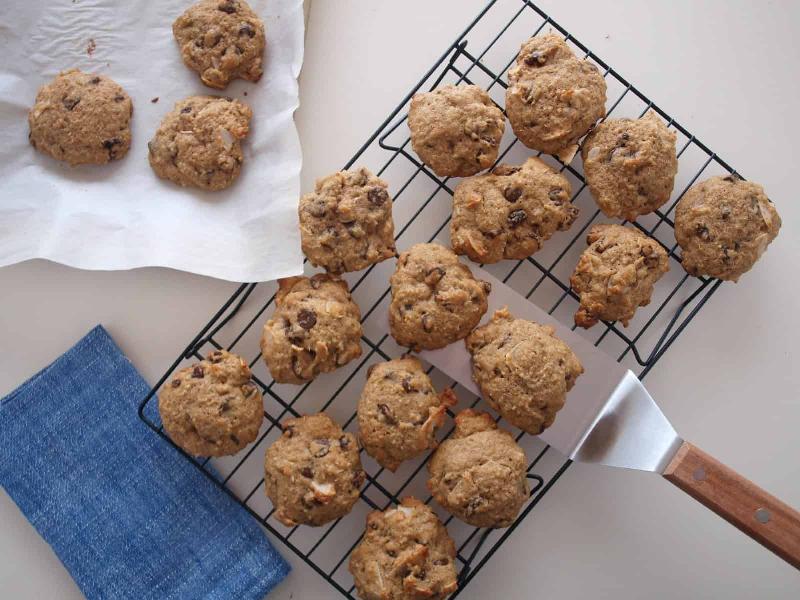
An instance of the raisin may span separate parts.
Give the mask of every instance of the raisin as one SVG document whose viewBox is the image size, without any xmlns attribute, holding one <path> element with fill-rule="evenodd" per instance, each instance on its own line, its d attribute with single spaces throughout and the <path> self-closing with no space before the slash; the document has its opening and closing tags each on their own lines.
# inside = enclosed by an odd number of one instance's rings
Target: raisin
<svg viewBox="0 0 800 600">
<path fill-rule="evenodd" d="M 525 58 L 525 64 L 529 66 L 542 66 L 546 61 L 548 59 L 539 52 L 534 51 Z"/>
<path fill-rule="evenodd" d="M 509 176 L 520 171 L 521 167 L 517 166 L 513 166 L 502 164 L 496 167 L 492 170 L 492 174 L 498 176 Z"/>
<path fill-rule="evenodd" d="M 61 101 L 67 110 L 71 111 L 80 103 L 80 98 L 66 98 Z"/>
<path fill-rule="evenodd" d="M 730 175 L 723 178 L 724 181 L 732 183 L 736 183 L 736 182 L 741 180 L 741 176 L 740 178 L 736 173 Z"/>
<path fill-rule="evenodd" d="M 485 293 L 488 294 L 490 293 L 492 288 L 491 283 L 485 281 L 481 281 L 481 285 Z"/>
<path fill-rule="evenodd" d="M 558 205 L 562 205 L 564 201 L 564 190 L 561 188 L 553 188 L 548 192 L 548 196 L 550 200 L 554 203 Z"/>
<path fill-rule="evenodd" d="M 695 234 L 705 241 L 708 241 L 710 238 L 710 234 L 708 229 L 705 225 L 697 224 Z"/>
<path fill-rule="evenodd" d="M 410 393 L 416 391 L 414 387 L 411 384 L 411 377 L 407 377 L 402 380 L 402 386 L 403 390 L 407 393 Z"/>
<path fill-rule="evenodd" d="M 509 212 L 508 219 L 510 228 L 515 228 L 525 221 L 527 219 L 527 215 L 525 211 L 520 209 Z"/>
<path fill-rule="evenodd" d="M 242 391 L 245 395 L 249 397 L 250 396 L 256 392 L 256 388 L 253 384 L 247 383 L 242 386 Z"/>
<path fill-rule="evenodd" d="M 232 14 L 236 12 L 236 8 L 235 3 L 231 0 L 226 0 L 218 5 L 218 10 L 219 10 L 228 14 Z"/>
<path fill-rule="evenodd" d="M 730 216 L 731 212 L 731 210 L 729 206 L 723 206 L 721 214 L 721 216 L 723 220 L 727 220 Z"/>
<path fill-rule="evenodd" d="M 388 194 L 386 190 L 379 187 L 375 187 L 370 189 L 367 195 L 369 202 L 375 206 L 379 206 L 383 205 L 388 198 Z"/>
<path fill-rule="evenodd" d="M 522 194 L 522 189 L 518 187 L 510 187 L 506 188 L 503 194 L 506 200 L 512 203 L 516 202 Z"/>
<path fill-rule="evenodd" d="M 251 38 L 255 37 L 256 33 L 254 29 L 250 25 L 245 23 L 240 26 L 239 31 L 239 35 L 246 35 Z"/>
<path fill-rule="evenodd" d="M 317 317 L 316 313 L 312 310 L 306 309 L 301 309 L 298 313 L 297 321 L 300 326 L 305 330 L 309 330 L 314 327 L 317 321 Z"/>
<path fill-rule="evenodd" d="M 379 404 L 378 407 L 385 419 L 388 424 L 393 425 L 397 424 L 397 420 L 392 413 L 391 409 L 385 404 Z"/>
<path fill-rule="evenodd" d="M 313 478 L 313 472 L 311 468 L 307 466 L 302 468 L 300 472 L 304 477 L 309 478 Z"/>
<path fill-rule="evenodd" d="M 433 316 L 426 314 L 422 318 L 422 326 L 425 332 L 430 333 L 433 329 Z"/>
<path fill-rule="evenodd" d="M 234 434 L 230 434 L 230 439 L 235 443 L 233 444 L 239 445 L 240 443 L 240 441 L 238 437 Z"/>
<path fill-rule="evenodd" d="M 177 378 L 176 378 L 171 381 L 171 386 L 174 388 L 176 388 L 180 386 L 181 384 L 181 380 Z"/>
<path fill-rule="evenodd" d="M 100 78 L 99 77 L 95 77 L 91 79 L 90 78 L 89 83 L 94 85 L 99 84 L 100 80 Z"/>
<path fill-rule="evenodd" d="M 349 438 L 345 435 L 342 435 L 339 439 L 339 444 L 342 449 L 345 450 L 350 446 L 350 442 Z"/>
<path fill-rule="evenodd" d="M 192 373 L 192 377 L 195 378 L 203 378 L 204 376 L 204 368 L 200 365 L 198 365 L 193 368 Z"/>
<path fill-rule="evenodd" d="M 379 363 L 375 363 L 375 364 L 369 366 L 367 370 L 367 378 L 371 377 L 371 376 L 378 364 Z"/>
<path fill-rule="evenodd" d="M 227 398 L 222 401 L 222 402 L 219 409 L 219 413 L 222 414 L 226 412 L 230 409 L 230 404 L 228 399 Z"/>
<path fill-rule="evenodd" d="M 321 447 L 314 453 L 314 457 L 321 458 L 325 456 L 329 453 L 330 449 L 330 442 L 328 439 L 321 438 L 313 441 Z"/>
<path fill-rule="evenodd" d="M 215 364 L 221 362 L 222 358 L 223 358 L 223 354 L 220 350 L 216 350 L 209 355 L 208 359 L 210 362 Z"/>
<path fill-rule="evenodd" d="M 187 106 L 183 108 L 180 110 L 181 114 L 187 114 L 191 112 L 192 111 L 192 107 L 191 106 Z"/>
<path fill-rule="evenodd" d="M 354 488 L 360 488 L 363 484 L 365 480 L 365 472 L 360 470 L 353 474 L 352 480 L 352 484 Z M 376 528 L 378 527 L 373 527 Z"/>
<path fill-rule="evenodd" d="M 123 102 L 125 99 L 125 97 L 121 95 L 117 95 L 114 97 L 114 101 L 118 103 Z M 158 100 L 158 98 L 154 98 L 151 102 L 157 102 Z"/>
<path fill-rule="evenodd" d="M 392 550 L 387 550 L 387 555 L 393 558 L 395 558 L 397 555 L 396 551 Z"/>
<path fill-rule="evenodd" d="M 449 564 L 449 560 L 446 558 L 440 558 L 433 561 L 433 564 L 437 566 L 443 566 Z"/>
<path fill-rule="evenodd" d="M 445 275 L 446 271 L 443 267 L 434 267 L 427 271 L 425 280 L 428 285 L 434 285 L 438 283 Z"/>
<path fill-rule="evenodd" d="M 287 425 L 283 427 L 283 432 L 286 436 L 288 438 L 292 438 L 295 432 L 295 429 L 293 425 Z"/>
</svg>

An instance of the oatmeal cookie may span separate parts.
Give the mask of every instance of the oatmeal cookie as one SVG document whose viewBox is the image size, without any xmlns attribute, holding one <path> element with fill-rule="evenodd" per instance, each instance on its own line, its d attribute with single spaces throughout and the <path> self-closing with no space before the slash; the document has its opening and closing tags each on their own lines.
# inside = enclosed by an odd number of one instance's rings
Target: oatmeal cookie
<svg viewBox="0 0 800 600">
<path fill-rule="evenodd" d="M 41 87 L 37 94 L 35 102 L 28 115 L 30 143 L 36 150 L 73 166 L 83 164 L 103 164 L 123 158 L 128 152 L 131 142 L 130 124 L 133 108 L 131 99 L 121 86 L 106 76 L 80 72 L 77 68 L 60 73 L 52 82 Z"/>
<path fill-rule="evenodd" d="M 556 336 L 553 328 L 522 319 L 514 318 L 506 308 L 495 312 L 491 321 L 472 332 L 466 339 L 467 350 L 472 355 L 473 378 L 488 403 L 513 425 L 531 434 L 539 434 L 553 423 L 557 413 L 564 405 L 567 393 L 574 385 L 583 368 L 574 352 Z"/>
<path fill-rule="evenodd" d="M 667 253 L 659 243 L 634 228 L 611 224 L 601 224 L 592 226 L 587 237 L 588 248 L 583 252 L 571 278 L 571 286 L 580 297 L 580 307 L 574 316 L 576 325 L 586 328 L 593 326 L 600 319 L 608 321 L 619 321 L 626 327 L 638 307 L 649 304 L 655 283 L 669 270 Z"/>
<path fill-rule="evenodd" d="M 331 273 L 339 273 L 357 271 L 396 255 L 392 214 L 392 201 L 387 190 L 387 184 L 365 168 L 338 172 L 317 181 L 314 192 L 304 195 L 299 202 L 299 218 L 303 252 L 314 266 L 321 266 Z"/>
<path fill-rule="evenodd" d="M 641 119 L 609 119 L 599 124 L 584 140 L 581 150 L 586 181 L 598 205 L 606 216 L 634 220 L 640 215 L 651 213 L 663 205 L 670 197 L 678 167 L 676 152 L 676 134 L 666 126 L 654 111 L 650 110 Z"/>
<path fill-rule="evenodd" d="M 158 406 L 164 428 L 171 439 L 188 453 L 195 456 L 216 456 L 233 455 L 256 439 L 263 417 L 262 394 L 250 380 L 251 374 L 246 361 L 237 355 L 222 350 L 212 352 L 205 360 L 177 372 L 172 379 L 165 384 L 158 397 Z"/>
<path fill-rule="evenodd" d="M 430 379 L 417 358 L 407 356 L 402 358 L 372 365 L 368 370 L 367 381 L 359 399 L 358 410 L 359 438 L 367 453 L 383 466 L 393 471 L 405 460 L 418 456 L 437 445 L 435 434 L 444 422 L 446 410 L 456 402 L 455 396 L 449 388 L 437 395 Z"/>
<path fill-rule="evenodd" d="M 267 449 L 265 457 L 265 491 L 275 509 L 275 516 L 280 522 L 289 527 L 299 524 L 319 526 L 348 514 L 359 497 L 359 491 L 365 480 L 365 475 L 361 465 L 357 440 L 353 434 L 344 432 L 339 425 L 323 413 L 288 419 L 283 425 L 283 434 Z"/>
<path fill-rule="evenodd" d="M 244 0 L 200 0 L 188 8 L 173 24 L 173 34 L 180 48 L 181 57 L 188 68 L 198 72 L 203 83 L 211 88 L 224 89 L 232 79 L 241 78 L 254 83 L 261 78 L 263 71 L 263 56 L 265 45 L 265 28 L 261 20 Z"/>
<path fill-rule="evenodd" d="M 464 179 L 456 188 L 453 199 L 453 215 L 450 226 L 452 247 L 457 254 L 464 254 L 477 263 L 495 263 L 503 259 L 523 259 L 533 254 L 557 231 L 568 230 L 580 211 L 570 203 L 571 187 L 567 179 L 538 158 L 530 158 L 522 166 L 499 165 L 491 173 Z"/>
<path fill-rule="evenodd" d="M 176 103 L 174 109 L 164 117 L 152 140 L 148 144 L 150 166 L 158 176 L 183 186 L 191 186 L 214 191 L 229 187 L 239 175 L 243 161 L 241 142 L 248 134 L 252 112 L 249 106 L 234 99 L 208 96 L 192 96 Z"/>
<path fill-rule="evenodd" d="M 509 84 L 506 95 L 506 112 L 514 132 L 523 144 L 530 148 L 550 154 L 557 154 L 566 162 L 574 156 L 575 144 L 597 121 L 605 115 L 606 83 L 596 66 L 585 60 L 578 59 L 560 36 L 551 33 L 534 37 L 523 43 L 516 60 L 516 65 L 510 69 L 508 76 Z"/>
<path fill-rule="evenodd" d="M 491 166 L 497 158 L 500 143 L 505 127 L 505 120 L 502 113 L 485 91 L 474 85 L 447 85 L 428 92 L 414 94 L 412 99 L 408 118 L 412 147 L 422 161 L 440 177 L 473 175 Z"/>
<path fill-rule="evenodd" d="M 358 596 L 364 600 L 443 600 L 457 589 L 457 576 L 455 566 L 455 546 L 446 529 L 432 510 L 416 498 L 408 497 L 402 499 L 399 506 L 382 512 L 374 511 L 368 515 L 366 529 L 362 540 L 350 556 L 349 569 L 353 576 Z"/>
<path fill-rule="evenodd" d="M 451 249 L 434 243 L 416 244 L 399 256 L 396 270 L 390 279 L 392 300 L 389 309 L 389 319 L 390 331 L 397 343 L 415 350 L 441 348 L 464 337 L 478 324 L 488 307 L 487 297 L 491 287 L 489 283 L 475 279 L 468 267 L 461 263 Z"/>
<path fill-rule="evenodd" d="M 352 299 L 345 282 L 333 276 L 318 274 L 311 277 L 293 277 L 279 280 L 279 289 L 275 299 L 276 309 L 271 319 L 265 324 L 261 340 L 262 354 L 273 379 L 278 382 L 300 384 L 312 380 L 319 374 L 333 371 L 361 355 L 360 339 L 362 334 L 359 308 Z"/>
<path fill-rule="evenodd" d="M 742 180 L 735 175 L 711 177 L 691 187 L 678 203 L 675 213 L 675 237 L 682 250 L 682 265 L 688 273 L 696 276 L 705 275 L 725 280 L 737 281 L 741 275 L 750 270 L 779 232 L 781 225 L 781 219 L 773 204 L 759 184 Z"/>
</svg>

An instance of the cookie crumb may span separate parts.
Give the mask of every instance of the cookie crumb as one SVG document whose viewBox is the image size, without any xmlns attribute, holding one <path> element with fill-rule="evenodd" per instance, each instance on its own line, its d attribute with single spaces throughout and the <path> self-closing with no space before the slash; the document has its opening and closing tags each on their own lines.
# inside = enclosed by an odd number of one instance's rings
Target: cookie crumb
<svg viewBox="0 0 800 600">
<path fill-rule="evenodd" d="M 96 49 L 96 43 L 94 39 L 90 38 L 88 42 L 86 51 L 89 56 L 92 56 L 94 52 Z"/>
<path fill-rule="evenodd" d="M 159 101 L 159 97 L 154 97 L 151 99 L 151 103 L 157 103 Z"/>
<path fill-rule="evenodd" d="M 248 95 L 247 91 L 245 91 L 244 90 L 243 95 L 246 96 Z"/>
</svg>

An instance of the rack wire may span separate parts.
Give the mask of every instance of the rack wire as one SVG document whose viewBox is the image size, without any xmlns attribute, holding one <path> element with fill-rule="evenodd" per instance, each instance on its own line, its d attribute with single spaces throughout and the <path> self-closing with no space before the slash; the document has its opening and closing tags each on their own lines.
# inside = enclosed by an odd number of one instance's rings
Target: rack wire
<svg viewBox="0 0 800 600">
<path fill-rule="evenodd" d="M 506 76 L 524 39 L 550 29 L 562 35 L 576 53 L 597 65 L 608 83 L 608 116 L 637 118 L 654 109 L 677 134 L 679 169 L 672 199 L 661 209 L 630 223 L 662 244 L 669 253 L 671 270 L 658 283 L 650 306 L 640 308 L 626 329 L 605 321 L 581 334 L 644 378 L 716 290 L 721 281 L 687 276 L 680 265 L 680 252 L 673 234 L 673 210 L 684 192 L 701 177 L 737 172 L 529 0 L 491 0 L 347 163 L 344 168 L 363 164 L 389 182 L 398 248 L 447 237 L 453 191 L 458 180 L 436 177 L 411 151 L 406 116 L 412 94 L 447 84 L 476 84 L 486 89 L 501 108 L 504 104 Z M 187 346 L 140 404 L 139 416 L 170 444 L 161 426 L 155 399 L 158 390 L 174 371 L 216 349 L 226 348 L 250 358 L 253 379 L 265 396 L 265 420 L 256 442 L 236 456 L 213 460 L 195 458 L 174 447 L 249 512 L 263 526 L 348 599 L 356 597 L 346 561 L 361 537 L 367 512 L 385 509 L 409 494 L 431 501 L 423 472 L 428 458 L 404 463 L 395 474 L 383 469 L 362 451 L 362 461 L 368 477 L 352 513 L 324 527 L 285 527 L 273 518 L 273 510 L 263 491 L 263 455 L 267 447 L 280 436 L 282 419 L 323 410 L 352 432 L 356 430 L 355 407 L 369 365 L 405 353 L 387 333 L 388 279 L 395 264 L 387 260 L 362 272 L 345 276 L 363 313 L 363 356 L 338 370 L 299 387 L 273 382 L 257 351 L 261 327 L 275 298 L 275 283 L 242 284 Z M 569 286 L 569 276 L 583 248 L 586 232 L 601 216 L 585 184 L 579 155 L 570 165 L 549 156 L 541 156 L 569 179 L 574 190 L 572 201 L 581 214 L 569 231 L 556 234 L 534 257 L 485 266 L 488 271 L 564 322 L 571 322 L 579 300 Z M 458 596 L 572 463 L 537 439 L 503 423 L 514 435 L 529 457 L 528 474 L 532 489 L 530 498 L 511 527 L 500 530 L 467 526 L 432 503 L 456 543 L 459 580 Z M 458 409 L 479 404 L 479 398 L 431 367 L 427 369 L 438 389 L 450 385 L 459 397 Z M 507 130 L 498 162 L 519 164 L 532 154 Z M 453 430 L 446 427 L 439 437 L 446 437 Z"/>
</svg>

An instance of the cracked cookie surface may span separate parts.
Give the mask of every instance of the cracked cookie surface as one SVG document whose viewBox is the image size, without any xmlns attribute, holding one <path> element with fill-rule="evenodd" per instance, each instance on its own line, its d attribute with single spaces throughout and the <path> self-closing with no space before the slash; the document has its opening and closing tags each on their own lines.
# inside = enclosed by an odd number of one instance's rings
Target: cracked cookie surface
<svg viewBox="0 0 800 600">
<path fill-rule="evenodd" d="M 392 214 L 392 201 L 388 193 L 387 184 L 365 168 L 356 170 L 341 171 L 318 180 L 314 192 L 304 195 L 299 202 L 299 216 L 302 248 L 311 263 L 333 273 L 357 271 L 396 255 Z"/>
<path fill-rule="evenodd" d="M 678 203 L 675 212 L 675 237 L 682 250 L 682 265 L 688 273 L 695 276 L 706 275 L 725 280 L 737 281 L 739 277 L 751 269 L 777 235 L 782 224 L 780 216 L 760 185 L 742 180 L 734 175 L 713 177 L 692 186 Z"/>
<path fill-rule="evenodd" d="M 349 566 L 359 597 L 365 600 L 443 600 L 457 589 L 457 576 L 454 562 L 456 554 L 455 546 L 446 529 L 431 508 L 415 498 L 407 497 L 402 499 L 400 505 L 382 512 L 374 511 L 368 515 L 366 529 L 362 540 L 351 554 Z"/>
<path fill-rule="evenodd" d="M 359 428 L 359 437 L 367 453 L 381 465 L 393 471 L 405 460 L 416 457 L 437 445 L 435 434 L 444 422 L 447 408 L 455 404 L 455 396 L 449 388 L 437 395 L 432 383 L 418 359 L 409 356 L 371 365 L 368 370 L 367 381 L 359 400 L 357 412 Z"/>
<path fill-rule="evenodd" d="M 452 247 L 457 254 L 464 254 L 477 263 L 495 263 L 503 259 L 523 259 L 533 254 L 557 231 L 567 230 L 578 216 L 578 209 L 571 204 L 571 187 L 567 179 L 538 158 L 529 158 L 522 166 L 499 165 L 489 173 L 462 180 L 456 188 L 453 199 L 453 215 L 450 226 Z"/>
<path fill-rule="evenodd" d="M 256 439 L 263 417 L 262 394 L 250 380 L 250 369 L 242 358 L 226 351 L 214 351 L 203 361 L 178 371 L 171 380 L 164 384 L 158 398 L 159 412 L 165 429 L 170 438 L 188 453 L 195 456 L 216 456 L 233 455 Z"/>
<path fill-rule="evenodd" d="M 533 37 L 523 43 L 515 64 L 508 72 L 509 86 L 506 93 L 506 112 L 514 132 L 523 144 L 530 148 L 550 154 L 559 154 L 571 147 L 601 118 L 605 115 L 606 83 L 596 66 L 585 60 L 578 59 L 563 39 L 555 34 L 546 34 Z"/>
<path fill-rule="evenodd" d="M 236 100 L 210 96 L 192 96 L 176 103 L 174 109 L 164 117 L 152 140 L 148 144 L 150 166 L 158 176 L 183 186 L 191 186 L 214 191 L 229 187 L 240 174 L 243 158 L 241 142 L 248 134 L 252 112 L 249 106 Z"/>
<path fill-rule="evenodd" d="M 477 527 L 507 527 L 513 522 L 529 495 L 529 489 L 526 476 L 527 461 L 523 450 L 506 430 L 500 429 L 488 413 L 467 409 L 455 416 L 455 432 L 442 443 L 428 463 L 429 476 L 428 487 L 438 503 L 461 520 Z"/>
<path fill-rule="evenodd" d="M 262 355 L 273 379 L 278 382 L 300 384 L 312 380 L 319 374 L 333 371 L 361 355 L 361 335 L 360 310 L 351 297 L 346 282 L 336 277 L 318 273 L 312 277 L 294 277 L 279 280 L 279 288 L 275 300 L 276 310 L 264 327 L 261 340 Z"/>
<path fill-rule="evenodd" d="M 584 140 L 581 150 L 586 181 L 598 205 L 606 216 L 622 218 L 633 221 L 637 216 L 651 213 L 667 202 L 672 192 L 678 165 L 676 153 L 676 134 L 667 127 L 654 111 L 650 110 L 641 119 L 609 119 L 600 123 Z"/>
<path fill-rule="evenodd" d="M 84 73 L 76 68 L 61 73 L 38 91 L 35 102 L 28 115 L 30 143 L 36 150 L 73 166 L 83 164 L 103 164 L 123 158 L 128 152 L 131 142 L 130 124 L 133 108 L 131 99 L 121 86 L 108 77 L 89 73 Z"/>
<path fill-rule="evenodd" d="M 614 224 L 599 224 L 592 227 L 587 237 L 588 248 L 583 252 L 570 279 L 572 287 L 580 297 L 580 306 L 575 315 L 575 324 L 585 328 L 591 327 L 600 319 L 608 321 L 620 321 L 626 327 L 638 307 L 649 304 L 655 283 L 669 270 L 668 255 L 660 244 L 636 229 Z"/>
<path fill-rule="evenodd" d="M 462 339 L 477 325 L 488 307 L 487 297 L 491 289 L 490 283 L 475 279 L 468 267 L 460 262 L 452 250 L 436 243 L 415 244 L 399 256 L 396 270 L 390 278 L 392 299 L 389 309 L 389 319 L 390 331 L 397 343 L 415 350 L 441 348 L 457 340 Z"/>
<path fill-rule="evenodd" d="M 361 465 L 357 440 L 353 434 L 344 432 L 339 425 L 324 413 L 288 419 L 283 425 L 283 433 L 267 450 L 265 456 L 265 490 L 275 509 L 275 516 L 280 522 L 289 527 L 299 524 L 318 526 L 346 515 L 357 500 L 365 478 Z"/>
<path fill-rule="evenodd" d="M 262 21 L 244 0 L 201 0 L 188 8 L 173 24 L 173 34 L 179 46 L 182 59 L 187 67 L 197 72 L 205 85 L 218 89 L 224 89 L 232 79 L 240 78 L 253 82 L 259 81 L 263 71 L 263 56 L 265 44 L 265 29 Z"/>
<path fill-rule="evenodd" d="M 561 340 L 555 336 L 555 330 L 550 326 L 544 326 L 527 320 L 515 318 L 505 308 L 495 312 L 491 320 L 471 333 L 466 340 L 466 347 L 472 357 L 473 379 L 481 390 L 484 399 L 510 423 L 530 434 L 538 434 L 555 422 L 556 414 L 564 405 L 567 393 L 584 370 L 575 353 Z"/>
<path fill-rule="evenodd" d="M 421 160 L 439 176 L 469 176 L 487 168 L 495 162 L 505 126 L 504 116 L 484 90 L 474 85 L 447 85 L 428 92 L 418 93 L 412 98 L 408 117 L 412 147 Z"/>
</svg>

